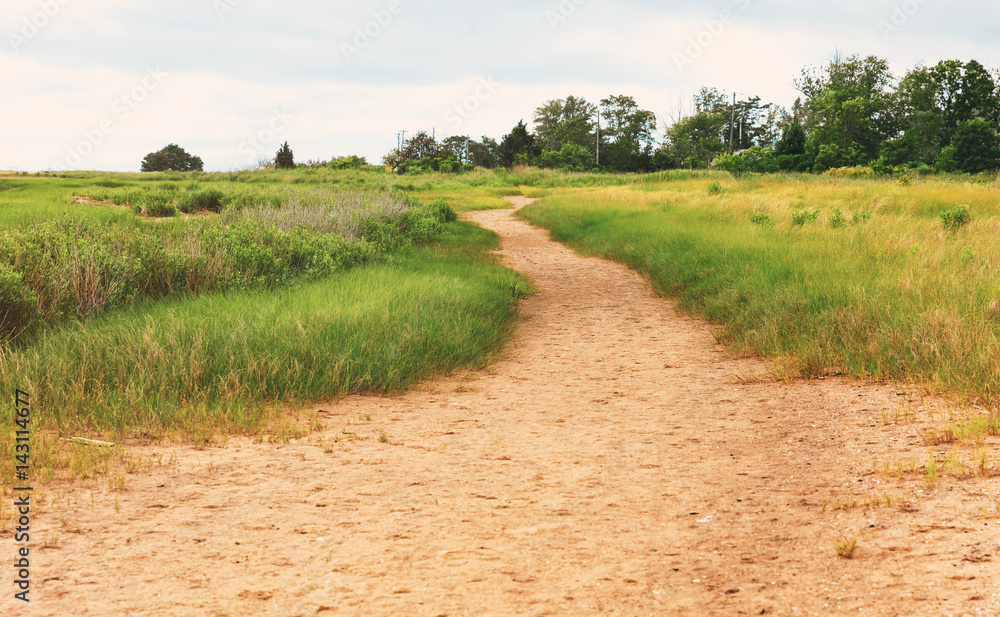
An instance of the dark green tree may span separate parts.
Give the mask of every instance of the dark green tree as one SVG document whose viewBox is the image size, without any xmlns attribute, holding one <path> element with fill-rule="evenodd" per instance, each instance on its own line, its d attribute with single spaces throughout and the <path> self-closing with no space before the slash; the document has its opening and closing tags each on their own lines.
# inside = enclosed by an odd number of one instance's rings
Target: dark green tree
<svg viewBox="0 0 1000 617">
<path fill-rule="evenodd" d="M 700 111 L 694 115 L 678 121 L 667 130 L 665 137 L 663 148 L 656 156 L 658 168 L 668 164 L 687 168 L 707 168 L 713 158 L 727 149 L 721 137 L 721 132 L 724 121 L 721 114 Z"/>
<path fill-rule="evenodd" d="M 288 142 L 286 141 L 277 152 L 274 161 L 276 169 L 294 169 L 295 165 L 293 153 L 289 146 Z"/>
<path fill-rule="evenodd" d="M 779 156 L 786 155 L 800 155 L 805 153 L 806 136 L 804 128 L 797 118 L 783 130 L 781 139 L 775 146 L 775 154 Z"/>
<path fill-rule="evenodd" d="M 165 171 L 203 171 L 203 162 L 201 158 L 189 154 L 182 148 L 174 144 L 170 144 L 161 150 L 146 155 L 141 164 L 141 172 Z"/>
<path fill-rule="evenodd" d="M 495 140 L 489 137 L 483 136 L 481 142 L 470 140 L 468 145 L 469 157 L 469 163 L 475 166 L 489 169 L 493 169 L 499 165 L 500 157 L 499 158 L 500 147 L 499 143 Z"/>
<path fill-rule="evenodd" d="M 976 173 L 993 170 L 1000 168 L 1000 139 L 997 135 L 995 124 L 980 119 L 968 121 L 956 131 L 953 141 L 954 153 L 958 169 L 966 173 Z"/>
<path fill-rule="evenodd" d="M 847 160 L 869 161 L 877 158 L 884 143 L 899 134 L 898 110 L 895 106 L 892 86 L 894 79 L 886 60 L 870 56 L 863 59 L 855 55 L 845 59 L 836 56 L 826 67 L 803 69 L 800 79 L 795 80 L 796 86 L 806 97 L 802 107 L 802 120 L 808 136 L 817 152 L 823 146 L 836 146 L 827 149 L 827 153 L 838 152 Z"/>
<path fill-rule="evenodd" d="M 523 119 L 501 140 L 499 148 L 499 164 L 505 167 L 511 167 L 519 163 L 529 163 L 541 153 L 535 142 L 535 136 L 529 133 Z"/>
</svg>

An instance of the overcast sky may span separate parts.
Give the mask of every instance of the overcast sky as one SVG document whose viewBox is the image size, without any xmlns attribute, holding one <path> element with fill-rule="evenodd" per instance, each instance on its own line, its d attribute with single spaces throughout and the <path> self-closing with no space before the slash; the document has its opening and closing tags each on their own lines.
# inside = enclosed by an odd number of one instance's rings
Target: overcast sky
<svg viewBox="0 0 1000 617">
<path fill-rule="evenodd" d="M 65 168 L 137 171 L 144 155 L 174 142 L 204 159 L 206 171 L 245 168 L 274 153 L 288 139 L 298 161 L 356 154 L 375 162 L 396 145 L 398 131 L 500 137 L 547 100 L 573 94 L 594 102 L 613 94 L 627 94 L 666 122 L 689 109 L 692 95 L 704 85 L 790 107 L 797 95 L 793 82 L 804 66 L 826 63 L 834 53 L 875 55 L 889 60 L 898 78 L 916 63 L 933 64 L 942 59 L 978 60 L 989 68 L 1000 68 L 1000 43 L 995 34 L 1000 4 L 959 0 L 846 0 L 834 3 L 807 3 L 788 0 L 506 0 L 502 1 L 414 0 L 2 0 L 0 55 L 2 129 L 0 133 L 0 168 L 28 171 Z"/>
</svg>

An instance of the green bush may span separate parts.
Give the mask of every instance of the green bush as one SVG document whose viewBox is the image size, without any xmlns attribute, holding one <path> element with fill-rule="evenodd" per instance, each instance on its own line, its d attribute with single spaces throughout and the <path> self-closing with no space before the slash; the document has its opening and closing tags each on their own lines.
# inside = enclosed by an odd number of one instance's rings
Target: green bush
<svg viewBox="0 0 1000 617">
<path fill-rule="evenodd" d="M 724 193 L 721 183 L 717 181 L 713 181 L 708 187 L 708 191 L 710 195 L 718 195 Z"/>
<path fill-rule="evenodd" d="M 183 212 L 188 213 L 203 210 L 217 213 L 222 210 L 226 196 L 223 192 L 217 189 L 206 189 L 198 191 L 192 191 L 181 197 L 178 204 L 179 209 Z"/>
<path fill-rule="evenodd" d="M 821 211 L 819 208 L 812 211 L 802 210 L 792 215 L 792 220 L 794 225 L 801 226 L 805 225 L 807 223 L 816 221 Z"/>
<path fill-rule="evenodd" d="M 852 221 L 855 225 L 869 220 L 872 218 L 872 213 L 868 211 L 863 210 L 859 210 L 852 214 Z"/>
<path fill-rule="evenodd" d="M 0 343 L 5 343 L 32 329 L 36 324 L 38 315 L 37 308 L 37 299 L 31 291 L 23 285 L 23 274 L 15 272 L 12 266 L 0 263 Z"/>
<path fill-rule="evenodd" d="M 750 213 L 750 220 L 755 224 L 764 226 L 768 226 L 773 225 L 773 221 L 768 214 L 763 212 L 757 211 Z"/>
<path fill-rule="evenodd" d="M 971 220 L 970 210 L 968 205 L 958 205 L 952 209 L 940 212 L 939 216 L 945 229 L 954 231 L 959 229 L 968 224 Z"/>
<path fill-rule="evenodd" d="M 431 206 L 437 209 L 438 220 L 442 223 L 448 223 L 458 221 L 458 216 L 454 209 L 452 208 L 444 198 L 441 198 L 432 203 Z"/>
</svg>

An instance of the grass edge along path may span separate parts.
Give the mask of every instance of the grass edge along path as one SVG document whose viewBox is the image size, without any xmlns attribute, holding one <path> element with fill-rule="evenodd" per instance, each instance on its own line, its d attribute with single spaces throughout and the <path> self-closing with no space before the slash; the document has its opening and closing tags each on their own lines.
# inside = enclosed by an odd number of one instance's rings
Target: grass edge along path
<svg viewBox="0 0 1000 617">
<path fill-rule="evenodd" d="M 519 210 L 519 216 L 550 231 L 552 238 L 582 253 L 620 262 L 648 277 L 658 294 L 676 298 L 679 308 L 720 326 L 716 336 L 737 353 L 750 352 L 768 357 L 777 377 L 811 377 L 840 372 L 868 380 L 905 380 L 995 408 L 990 422 L 998 424 L 995 410 L 1000 394 L 1000 331 L 996 306 L 1000 290 L 996 274 L 1000 253 L 995 249 L 995 221 L 981 220 L 958 232 L 944 231 L 936 217 L 909 211 L 899 203 L 921 203 L 913 187 L 898 188 L 900 199 L 878 197 L 868 213 L 854 224 L 850 212 L 845 219 L 835 202 L 851 189 L 832 187 L 828 203 L 824 186 L 798 183 L 789 191 L 803 192 L 811 207 L 827 211 L 810 225 L 797 225 L 792 221 L 802 204 L 773 192 L 784 188 L 766 183 L 730 183 L 725 196 L 711 196 L 704 181 L 657 186 L 660 191 L 594 190 L 550 197 Z M 893 191 L 889 183 L 864 189 L 879 194 Z M 999 214 L 981 210 L 980 217 Z"/>
<path fill-rule="evenodd" d="M 241 291 L 181 299 L 122 310 L 106 316 L 46 332 L 28 348 L 0 353 L 0 391 L 14 393 L 16 387 L 31 393 L 34 424 L 32 465 L 42 480 L 89 475 L 125 465 L 129 454 L 120 449 L 103 453 L 57 440 L 64 435 L 113 440 L 163 436 L 207 442 L 217 433 L 262 436 L 265 431 L 288 431 L 285 410 L 355 392 L 383 393 L 401 391 L 430 376 L 487 364 L 509 339 L 519 300 L 534 290 L 521 274 L 505 267 L 488 251 L 500 248 L 497 235 L 462 221 L 446 225 L 446 233 L 433 243 L 415 247 L 386 261 L 278 291 Z M 3 434 L 13 436 L 15 428 L 11 414 L 3 414 Z M 12 436 L 0 450 L 9 461 L 15 459 Z M 3 485 L 11 486 L 11 470 L 4 468 Z"/>
</svg>

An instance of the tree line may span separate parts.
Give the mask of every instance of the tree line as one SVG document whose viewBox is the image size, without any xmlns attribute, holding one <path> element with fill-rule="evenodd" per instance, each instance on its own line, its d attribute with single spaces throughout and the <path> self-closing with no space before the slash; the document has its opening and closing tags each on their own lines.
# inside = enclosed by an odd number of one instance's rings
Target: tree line
<svg viewBox="0 0 1000 617">
<path fill-rule="evenodd" d="M 717 88 L 705 87 L 695 96 L 693 113 L 672 123 L 657 140 L 658 119 L 653 112 L 641 108 L 631 96 L 610 96 L 595 104 L 576 96 L 550 100 L 534 110 L 532 131 L 522 120 L 499 140 L 484 136 L 477 141 L 464 136 L 452 136 L 439 141 L 422 131 L 385 155 L 382 162 L 399 172 L 454 171 L 475 167 L 491 168 L 524 165 L 578 171 L 648 172 L 668 169 L 720 167 L 736 173 L 777 171 L 822 172 L 832 168 L 862 166 L 884 174 L 900 168 L 934 171 L 976 173 L 1000 168 L 1000 74 L 975 61 L 944 60 L 932 66 L 917 66 L 897 80 L 884 59 L 854 55 L 846 58 L 836 56 L 824 65 L 804 68 L 794 84 L 801 95 L 790 110 L 754 97 L 733 100 Z"/>
<path fill-rule="evenodd" d="M 897 80 L 885 60 L 872 56 L 835 56 L 825 65 L 806 67 L 793 82 L 801 95 L 789 110 L 755 96 L 737 100 L 714 87 L 703 87 L 695 97 L 692 112 L 668 125 L 658 140 L 659 118 L 627 95 L 608 96 L 595 104 L 577 95 L 548 101 L 534 110 L 531 128 L 522 120 L 500 139 L 454 135 L 440 140 L 420 131 L 384 156 L 382 163 L 399 173 L 447 172 L 522 165 L 573 171 L 649 172 L 669 169 L 714 167 L 740 175 L 753 172 L 790 171 L 820 173 L 833 168 L 868 167 L 875 173 L 890 173 L 900 169 L 914 169 L 922 173 L 945 172 L 979 173 L 1000 168 L 1000 73 L 974 61 L 944 60 L 932 66 L 916 66 Z M 173 144 L 143 160 L 142 171 L 201 169 L 202 162 Z M 353 156 L 296 164 L 287 141 L 275 156 L 274 167 L 323 166 L 339 169 L 363 169 L 371 167 L 363 157 Z"/>
</svg>

